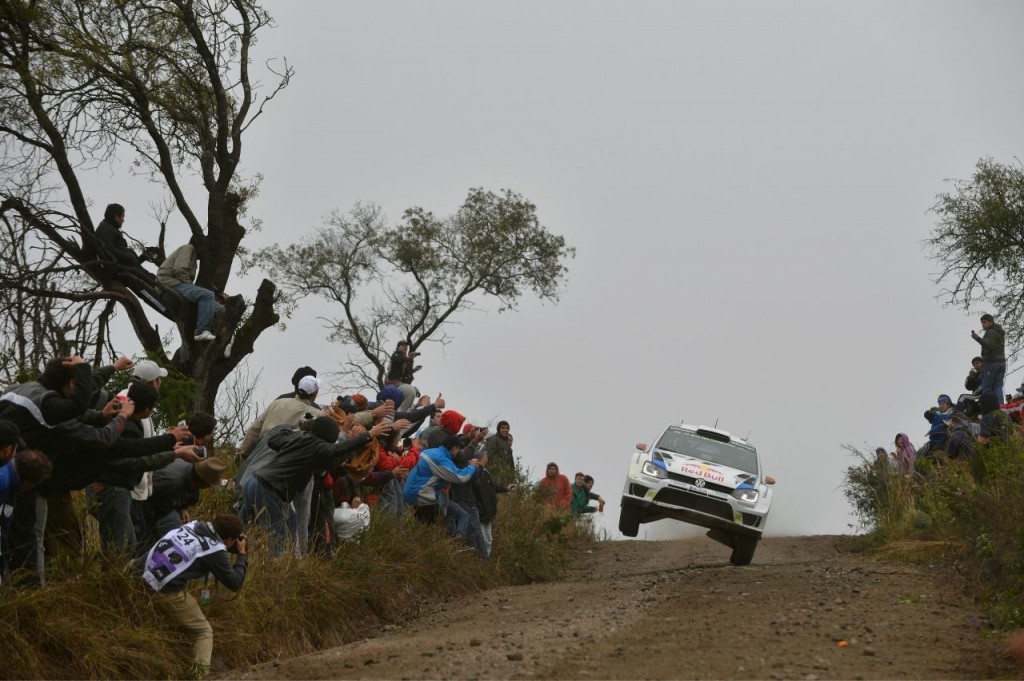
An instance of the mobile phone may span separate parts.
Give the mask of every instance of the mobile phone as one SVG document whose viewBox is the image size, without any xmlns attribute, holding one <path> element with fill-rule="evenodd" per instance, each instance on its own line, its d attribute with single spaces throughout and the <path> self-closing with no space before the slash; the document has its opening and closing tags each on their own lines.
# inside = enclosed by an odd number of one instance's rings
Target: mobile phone
<svg viewBox="0 0 1024 681">
<path fill-rule="evenodd" d="M 198 445 L 194 447 L 194 451 L 197 456 L 202 459 L 206 459 L 207 453 L 206 446 Z"/>
</svg>

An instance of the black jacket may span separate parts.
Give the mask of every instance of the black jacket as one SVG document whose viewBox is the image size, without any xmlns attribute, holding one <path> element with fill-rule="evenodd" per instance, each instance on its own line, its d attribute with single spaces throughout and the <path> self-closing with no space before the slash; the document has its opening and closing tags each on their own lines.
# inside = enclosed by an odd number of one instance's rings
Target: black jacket
<svg viewBox="0 0 1024 681">
<path fill-rule="evenodd" d="M 327 443 L 309 432 L 284 430 L 272 434 L 267 445 L 276 452 L 268 463 L 255 473 L 255 477 L 287 503 L 292 501 L 295 495 L 304 489 L 314 471 L 333 468 L 350 458 L 352 454 L 370 442 L 370 434 L 364 433 L 339 443 Z"/>
<path fill-rule="evenodd" d="M 509 490 L 506 486 L 496 484 L 485 466 L 479 466 L 471 481 L 471 485 L 477 502 L 481 523 L 492 522 L 496 516 L 497 508 L 497 493 L 505 493 Z"/>
</svg>

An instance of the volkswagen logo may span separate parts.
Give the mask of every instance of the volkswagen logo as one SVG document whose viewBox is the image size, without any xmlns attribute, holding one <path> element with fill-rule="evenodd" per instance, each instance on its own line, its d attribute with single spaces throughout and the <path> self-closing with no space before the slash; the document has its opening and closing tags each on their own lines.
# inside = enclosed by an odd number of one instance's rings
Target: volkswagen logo
<svg viewBox="0 0 1024 681">
<path fill-rule="evenodd" d="M 696 487 L 703 488 L 707 485 L 706 484 L 705 480 L 701 478 L 697 478 L 696 480 L 695 478 L 694 484 Z"/>
</svg>

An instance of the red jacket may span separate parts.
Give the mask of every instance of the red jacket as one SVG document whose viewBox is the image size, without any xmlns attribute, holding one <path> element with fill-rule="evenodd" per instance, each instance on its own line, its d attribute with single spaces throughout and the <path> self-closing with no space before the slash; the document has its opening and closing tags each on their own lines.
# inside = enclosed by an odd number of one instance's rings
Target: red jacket
<svg viewBox="0 0 1024 681">
<path fill-rule="evenodd" d="M 541 479 L 539 485 L 539 489 L 544 504 L 549 507 L 568 512 L 572 496 L 571 485 L 567 477 L 563 474 L 558 473 L 554 479 L 552 479 L 546 476 Z"/>
</svg>

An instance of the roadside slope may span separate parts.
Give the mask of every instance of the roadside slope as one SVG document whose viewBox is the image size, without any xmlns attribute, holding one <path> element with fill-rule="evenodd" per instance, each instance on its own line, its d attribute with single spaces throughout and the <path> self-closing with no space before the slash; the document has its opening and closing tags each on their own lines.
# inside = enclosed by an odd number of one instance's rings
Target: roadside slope
<svg viewBox="0 0 1024 681">
<path fill-rule="evenodd" d="M 865 555 L 844 553 L 842 540 L 831 536 L 764 539 L 751 566 L 739 568 L 728 565 L 728 549 L 706 539 L 665 542 L 605 542 L 581 557 L 565 582 L 501 588 L 439 606 L 434 614 L 353 645 L 265 665 L 231 675 L 237 678 L 473 678 L 598 679 L 717 678 L 918 679 L 980 677 L 991 673 L 995 644 L 983 642 L 983 633 L 952 575 L 930 566 L 876 561 Z"/>
</svg>

